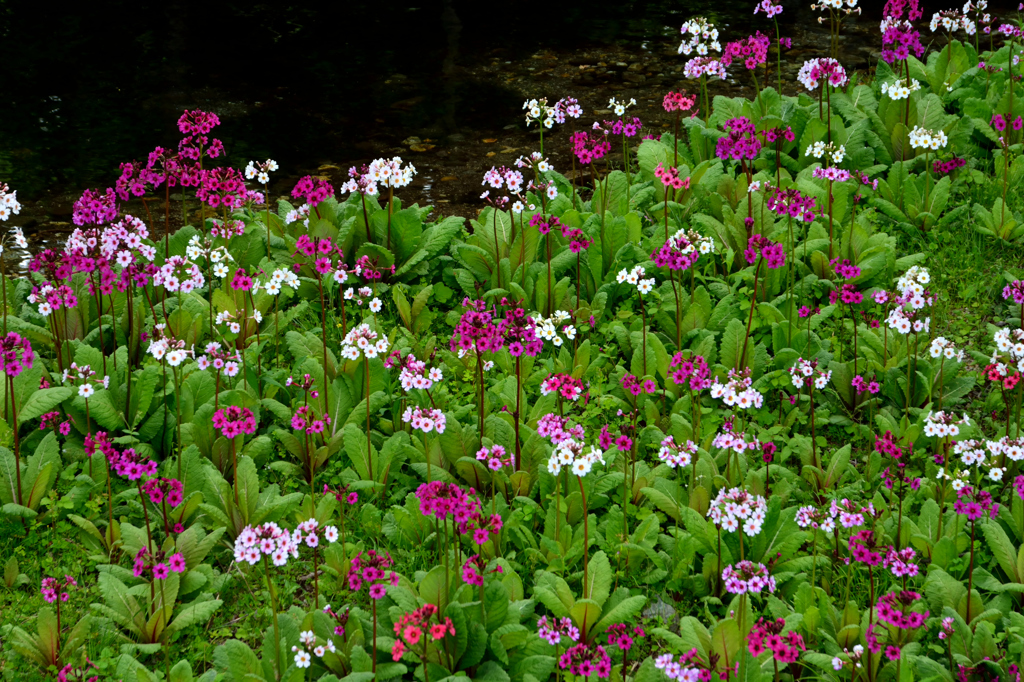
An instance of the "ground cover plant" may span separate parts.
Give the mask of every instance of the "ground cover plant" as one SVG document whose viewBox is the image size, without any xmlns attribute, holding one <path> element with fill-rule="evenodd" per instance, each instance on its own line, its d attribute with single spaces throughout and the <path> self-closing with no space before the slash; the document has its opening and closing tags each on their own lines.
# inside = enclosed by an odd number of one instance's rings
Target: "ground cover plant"
<svg viewBox="0 0 1024 682">
<path fill-rule="evenodd" d="M 401 202 L 416 167 L 396 157 L 352 169 L 344 186 L 306 176 L 274 207 L 267 192 L 274 160 L 226 168 L 212 112 L 185 111 L 180 145 L 122 165 L 113 187 L 83 193 L 66 244 L 29 253 L 26 277 L 2 277 L 0 492 L 4 577 L 1 669 L 6 679 L 115 680 L 574 680 L 1019 680 L 1024 646 L 1024 440 L 1020 433 L 1024 366 L 1024 263 L 965 283 L 961 275 L 981 253 L 1021 254 L 1024 123 L 1020 20 L 991 18 L 983 3 L 936 13 L 930 27 L 942 44 L 927 54 L 917 25 L 924 13 L 915 1 L 890 0 L 881 29 L 882 57 L 872 82 L 854 83 L 834 56 L 842 25 L 856 2 L 813 5 L 832 28 L 832 53 L 805 62 L 797 96 L 783 96 L 771 73 L 786 43 L 776 30 L 724 43 L 706 18 L 686 22 L 681 47 L 695 90 L 664 95 L 676 125 L 657 137 L 618 99 L 592 124 L 576 100 L 527 100 L 524 122 L 539 129 L 537 151 L 483 175 L 480 214 L 431 220 L 431 209 Z M 185 192 L 200 218 L 170 235 L 119 207 L 152 193 L 154 210 L 168 212 L 170 188 Z M 732 70 L 757 84 L 753 99 L 710 97 L 707 82 Z M 553 135 L 571 139 L 573 168 L 554 169 L 543 149 Z M 973 329 L 958 325 L 966 285 L 985 308 Z M 19 211 L 16 190 L 0 187 L 0 220 Z M 26 249 L 23 232 L 14 227 L 3 246 Z M 765 0 L 755 9 L 772 19 L 783 9 Z"/>
</svg>

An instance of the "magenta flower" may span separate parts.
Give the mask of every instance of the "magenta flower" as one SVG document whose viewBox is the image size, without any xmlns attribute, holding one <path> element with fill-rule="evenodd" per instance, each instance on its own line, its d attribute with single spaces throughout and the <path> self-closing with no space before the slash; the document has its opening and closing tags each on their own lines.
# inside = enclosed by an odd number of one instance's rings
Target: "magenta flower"
<svg viewBox="0 0 1024 682">
<path fill-rule="evenodd" d="M 743 116 L 725 121 L 724 127 L 728 135 L 717 140 L 716 147 L 716 155 L 722 160 L 753 160 L 761 149 L 761 144 L 756 135 L 756 126 L 748 119 Z"/>
<path fill-rule="evenodd" d="M 571 138 L 572 150 L 579 160 L 581 164 L 588 165 L 604 157 L 611 150 L 611 145 L 606 135 L 599 135 L 581 131 L 572 134 Z"/>
<path fill-rule="evenodd" d="M 73 222 L 77 225 L 100 225 L 111 222 L 117 218 L 116 197 L 113 188 L 107 188 L 106 193 L 101 195 L 98 191 L 87 189 L 75 203 L 73 207 Z"/>
<path fill-rule="evenodd" d="M 215 412 L 212 420 L 213 426 L 220 431 L 224 437 L 230 439 L 243 434 L 254 434 L 256 429 L 256 420 L 251 410 L 247 408 L 242 408 L 235 406 L 229 406 Z"/>
<path fill-rule="evenodd" d="M 742 40 L 727 43 L 721 57 L 721 63 L 725 66 L 729 66 L 734 59 L 742 60 L 748 70 L 752 70 L 765 63 L 770 42 L 770 38 L 757 31 L 756 35 L 752 35 Z"/>
<path fill-rule="evenodd" d="M 311 176 L 305 176 L 296 184 L 291 193 L 292 198 L 302 198 L 309 206 L 314 207 L 326 199 L 335 195 L 334 189 L 328 181 L 324 179 Z"/>
<path fill-rule="evenodd" d="M 785 264 L 785 252 L 783 246 L 766 238 L 759 234 L 751 236 L 748 242 L 748 248 L 744 251 L 744 255 L 748 263 L 752 265 L 757 261 L 757 256 L 760 255 L 764 258 L 769 269 L 777 269 L 781 267 Z"/>
<path fill-rule="evenodd" d="M 170 557 L 167 562 L 170 570 L 176 573 L 181 573 L 185 571 L 187 564 L 182 552 L 177 552 Z"/>
</svg>

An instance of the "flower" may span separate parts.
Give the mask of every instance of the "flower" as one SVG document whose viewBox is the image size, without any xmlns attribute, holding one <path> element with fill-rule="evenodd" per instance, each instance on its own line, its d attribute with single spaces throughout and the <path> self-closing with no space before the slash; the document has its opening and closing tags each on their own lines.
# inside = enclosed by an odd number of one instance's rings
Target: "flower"
<svg viewBox="0 0 1024 682">
<path fill-rule="evenodd" d="M 759 534 L 767 514 L 767 504 L 764 497 L 752 494 L 740 488 L 726 489 L 722 488 L 711 503 L 707 515 L 711 519 L 713 524 L 726 530 L 736 531 L 742 522 L 744 533 L 748 536 L 753 537 Z"/>
<path fill-rule="evenodd" d="M 770 575 L 768 569 L 765 565 L 744 560 L 734 565 L 726 566 L 722 573 L 722 578 L 726 591 L 732 594 L 741 594 L 748 593 L 757 594 L 766 589 L 773 593 L 776 588 L 776 579 Z"/>
<path fill-rule="evenodd" d="M 33 368 L 34 353 L 31 344 L 28 339 L 13 331 L 0 338 L 0 369 L 10 377 L 17 377 L 23 370 Z"/>
<path fill-rule="evenodd" d="M 256 421 L 253 413 L 250 409 L 230 406 L 221 409 L 214 413 L 212 420 L 213 427 L 220 431 L 225 438 L 231 439 L 239 435 L 256 433 Z"/>
</svg>

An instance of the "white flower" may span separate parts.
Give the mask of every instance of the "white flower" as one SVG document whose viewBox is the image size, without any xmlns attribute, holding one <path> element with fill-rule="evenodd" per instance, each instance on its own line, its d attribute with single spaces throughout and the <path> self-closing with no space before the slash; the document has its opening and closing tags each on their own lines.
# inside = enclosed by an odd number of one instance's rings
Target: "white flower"
<svg viewBox="0 0 1024 682">
<path fill-rule="evenodd" d="M 382 303 L 379 298 L 375 298 L 370 301 L 369 306 L 370 310 L 375 313 L 380 311 L 382 307 Z"/>
<path fill-rule="evenodd" d="M 83 398 L 87 399 L 93 395 L 95 391 L 94 387 L 90 383 L 86 383 L 79 386 L 78 391 L 78 395 Z"/>
<path fill-rule="evenodd" d="M 305 651 L 300 649 L 297 652 L 294 657 L 295 665 L 299 668 L 308 668 L 311 664 L 311 655 Z"/>
</svg>

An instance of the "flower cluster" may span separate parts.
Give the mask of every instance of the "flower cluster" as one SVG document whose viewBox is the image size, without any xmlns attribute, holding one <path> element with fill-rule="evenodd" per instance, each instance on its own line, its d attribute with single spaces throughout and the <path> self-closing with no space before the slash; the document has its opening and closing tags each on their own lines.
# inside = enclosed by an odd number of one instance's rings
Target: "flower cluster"
<svg viewBox="0 0 1024 682">
<path fill-rule="evenodd" d="M 425 515 L 431 515 L 440 520 L 445 520 L 450 514 L 458 527 L 460 534 L 471 534 L 475 545 L 484 545 L 492 535 L 497 535 L 503 524 L 501 516 L 497 514 L 486 516 L 482 514 L 480 501 L 471 487 L 468 492 L 453 483 L 446 483 L 438 481 L 420 484 L 415 494 L 419 500 L 420 512 Z"/>
<path fill-rule="evenodd" d="M 387 585 L 398 585 L 399 575 L 391 569 L 395 563 L 389 553 L 372 550 L 361 552 L 351 560 L 351 570 L 348 576 L 349 588 L 355 592 L 361 590 L 364 584 L 369 586 L 368 591 L 370 597 L 375 600 L 385 597 Z"/>
<path fill-rule="evenodd" d="M 812 91 L 817 89 L 820 83 L 824 82 L 834 87 L 842 87 L 849 81 L 844 68 L 838 61 L 830 58 L 817 58 L 805 61 L 798 74 L 797 79 L 806 88 Z"/>
<path fill-rule="evenodd" d="M 724 66 L 730 66 L 733 59 L 742 60 L 748 70 L 756 69 L 760 64 L 764 64 L 767 58 L 768 49 L 771 43 L 770 38 L 756 30 L 756 34 L 739 41 L 728 42 L 722 54 L 721 61 Z"/>
<path fill-rule="evenodd" d="M 425 605 L 409 613 L 403 614 L 399 620 L 394 623 L 394 631 L 397 636 L 392 649 L 392 659 L 397 662 L 401 659 L 405 652 L 407 645 L 411 650 L 423 641 L 424 653 L 428 642 L 423 635 L 429 634 L 430 640 L 436 642 L 447 636 L 453 636 L 457 633 L 451 618 L 446 617 L 442 622 L 436 606 L 432 604 Z"/>
<path fill-rule="evenodd" d="M 364 356 L 367 360 L 372 359 L 387 352 L 390 344 L 387 337 L 379 336 L 368 324 L 364 323 L 350 329 L 344 338 L 341 353 L 342 357 L 349 360 L 357 360 Z"/>
<path fill-rule="evenodd" d="M 305 176 L 298 181 L 290 193 L 292 197 L 298 199 L 300 198 L 304 200 L 304 204 L 309 207 L 314 207 L 321 203 L 328 198 L 334 196 L 334 190 L 330 183 L 325 178 L 310 176 Z"/>
<path fill-rule="evenodd" d="M 561 335 L 571 341 L 575 340 L 577 331 L 574 325 L 566 323 L 572 318 L 568 312 L 561 310 L 556 310 L 551 317 L 546 318 L 538 316 L 534 320 L 533 339 L 525 344 L 520 344 L 522 351 L 516 353 L 514 347 L 515 343 L 509 344 L 509 351 L 514 357 L 524 352 L 528 355 L 537 355 L 544 341 L 549 341 L 556 347 L 561 347 L 564 342 Z"/>
<path fill-rule="evenodd" d="M 331 423 L 331 417 L 326 417 L 320 420 L 318 416 L 308 404 L 304 404 L 292 414 L 292 429 L 306 433 L 323 433 L 325 428 Z M 317 391 L 312 391 L 314 397 L 316 397 Z"/>
<path fill-rule="evenodd" d="M 32 368 L 35 355 L 29 339 L 13 331 L 0 338 L 0 369 L 10 377 L 17 377 L 23 370 Z"/>
<path fill-rule="evenodd" d="M 81 196 L 74 204 L 72 217 L 75 225 L 100 225 L 111 222 L 117 218 L 116 197 L 113 188 L 108 188 L 104 194 L 90 189 L 85 190 Z"/>
<path fill-rule="evenodd" d="M 85 450 L 88 455 L 94 454 L 97 448 L 102 451 L 116 474 L 126 478 L 131 481 L 137 481 L 145 477 L 155 476 L 158 469 L 157 463 L 152 460 L 147 460 L 145 456 L 133 448 L 126 449 L 122 452 L 118 453 L 109 442 L 105 432 L 98 432 L 91 438 L 87 435 L 85 441 Z"/>
<path fill-rule="evenodd" d="M 627 283 L 636 287 L 639 293 L 644 296 L 654 290 L 655 278 L 642 278 L 645 273 L 645 268 L 639 264 L 629 270 L 625 269 L 620 270 L 616 276 L 616 280 L 618 284 Z"/>
<path fill-rule="evenodd" d="M 722 384 L 716 376 L 713 383 L 710 387 L 710 396 L 715 399 L 722 399 L 727 406 L 742 409 L 759 409 L 763 404 L 763 395 L 751 386 L 752 382 L 749 369 L 738 372 L 730 368 L 728 376 L 729 382 Z"/>
<path fill-rule="evenodd" d="M 593 645 L 582 642 L 574 645 L 561 655 L 558 662 L 559 666 L 562 670 L 568 670 L 570 674 L 586 677 L 595 675 L 599 678 L 609 678 L 611 670 L 611 660 L 604 647 L 599 645 Z"/>
<path fill-rule="evenodd" d="M 244 171 L 245 177 L 250 180 L 255 179 L 261 184 L 265 185 L 269 183 L 269 173 L 278 170 L 278 163 L 270 158 L 263 162 L 249 161 Z"/>
<path fill-rule="evenodd" d="M 961 425 L 969 425 L 970 421 L 966 413 L 959 419 L 950 412 L 941 411 L 937 412 L 930 411 L 925 418 L 924 435 L 928 437 L 946 438 L 947 437 L 955 437 L 959 435 Z"/>
<path fill-rule="evenodd" d="M 579 629 L 575 626 L 570 618 L 565 617 L 558 619 L 553 617 L 543 616 L 537 622 L 539 637 L 552 645 L 559 645 L 564 637 L 573 642 L 579 641 L 580 635 Z"/>
<path fill-rule="evenodd" d="M 802 506 L 797 511 L 795 518 L 797 525 L 801 528 L 808 528 L 819 529 L 826 533 L 830 533 L 834 531 L 835 527 L 834 517 L 829 515 L 813 506 Z"/>
<path fill-rule="evenodd" d="M 9 186 L 5 183 L 0 182 L 0 221 L 7 221 L 12 214 L 15 215 L 20 214 L 21 206 L 17 199 L 17 190 L 10 190 Z M 14 228 L 18 245 L 23 248 L 28 245 L 26 241 L 23 245 L 24 237 L 20 228 Z M 19 241 L 17 236 L 21 236 Z"/>
<path fill-rule="evenodd" d="M 478 554 L 474 554 L 469 557 L 463 565 L 462 570 L 462 575 L 463 581 L 467 584 L 477 586 L 481 586 L 485 583 L 483 577 L 485 573 L 502 573 L 503 569 L 500 565 L 496 565 L 491 571 L 487 571 L 488 561 Z"/>
<path fill-rule="evenodd" d="M 626 373 L 621 380 L 622 389 L 635 398 L 642 394 L 651 394 L 655 393 L 657 389 L 657 385 L 653 379 L 645 379 L 642 383 L 635 375 Z"/>
<path fill-rule="evenodd" d="M 446 417 L 442 410 L 435 408 L 425 408 L 417 406 L 408 406 L 402 415 L 402 421 L 409 424 L 414 429 L 427 433 L 435 431 L 439 434 L 444 433 L 446 426 Z"/>
<path fill-rule="evenodd" d="M 588 165 L 603 158 L 611 150 L 611 144 L 606 135 L 593 134 L 583 131 L 579 131 L 572 134 L 570 139 L 572 151 L 583 165 Z"/>
<path fill-rule="evenodd" d="M 552 475 L 557 476 L 563 467 L 569 467 L 572 473 L 581 478 L 589 474 L 595 464 L 604 464 L 603 453 L 593 445 L 588 448 L 581 442 L 573 438 L 568 438 L 558 443 L 549 459 L 547 469 Z"/>
<path fill-rule="evenodd" d="M 875 535 L 871 530 L 862 530 L 852 534 L 848 541 L 848 546 L 852 560 L 872 566 L 877 566 L 882 563 L 883 555 L 876 550 L 877 545 Z"/>
<path fill-rule="evenodd" d="M 720 52 L 722 48 L 718 40 L 719 33 L 716 27 L 704 17 L 696 17 L 683 24 L 681 28 L 683 40 L 678 49 L 678 53 L 686 55 L 694 53 L 700 56 L 705 56 L 711 51 Z"/>
<path fill-rule="evenodd" d="M 948 33 L 952 33 L 962 29 L 969 35 L 974 35 L 976 32 L 976 23 L 965 14 L 961 14 L 957 9 L 945 10 L 934 13 L 929 25 L 930 31 L 935 32 L 941 28 Z"/>
<path fill-rule="evenodd" d="M 662 654 L 656 657 L 654 663 L 655 668 L 663 671 L 668 679 L 680 682 L 710 682 L 712 678 L 712 670 L 700 664 L 697 659 L 698 651 L 694 648 L 677 659 L 670 653 Z"/>
<path fill-rule="evenodd" d="M 666 187 L 671 187 L 676 190 L 689 189 L 690 185 L 690 177 L 680 178 L 678 168 L 666 167 L 660 161 L 653 173 L 662 183 Z"/>
<path fill-rule="evenodd" d="M 722 81 L 726 79 L 727 73 L 725 67 L 720 60 L 714 58 L 703 56 L 699 56 L 691 59 L 684 65 L 684 73 L 685 77 L 693 79 L 712 76 L 718 76 Z"/>
<path fill-rule="evenodd" d="M 542 395 L 549 395 L 556 392 L 561 398 L 572 401 L 576 401 L 584 392 L 584 385 L 582 381 L 571 376 L 572 375 L 564 374 L 552 374 L 541 382 L 540 390 Z"/>
<path fill-rule="evenodd" d="M 40 591 L 47 603 L 55 603 L 58 599 L 62 602 L 67 602 L 70 597 L 69 592 L 63 590 L 66 588 L 78 587 L 78 583 L 72 576 L 65 574 L 63 584 L 60 583 L 57 578 L 51 577 L 42 578 Z"/>
<path fill-rule="evenodd" d="M 946 161 L 938 159 L 932 162 L 932 172 L 941 175 L 947 175 L 960 168 L 964 167 L 968 161 L 962 157 L 955 157 Z"/>
<path fill-rule="evenodd" d="M 758 254 L 763 257 L 769 269 L 777 269 L 781 267 L 785 264 L 786 257 L 784 247 L 779 242 L 774 242 L 760 234 L 754 234 L 748 241 L 747 249 L 744 252 L 744 256 L 747 262 L 752 265 L 757 261 Z"/>
<path fill-rule="evenodd" d="M 894 547 L 890 546 L 883 560 L 883 566 L 891 572 L 893 576 L 898 578 L 911 577 L 916 577 L 919 573 L 919 566 L 914 561 L 916 554 L 915 550 L 911 547 L 907 547 L 902 550 L 898 550 Z"/>
<path fill-rule="evenodd" d="M 921 599 L 921 595 L 916 592 L 905 590 L 903 591 L 887 593 L 878 599 L 875 608 L 879 620 L 893 627 L 904 630 L 921 628 L 930 614 L 927 610 L 922 613 L 906 610 Z"/>
<path fill-rule="evenodd" d="M 609 626 L 607 633 L 607 644 L 610 646 L 616 646 L 622 651 L 629 651 L 632 647 L 634 643 L 634 638 L 641 638 L 645 636 L 645 632 L 642 627 L 638 626 L 631 628 L 625 623 L 619 623 Z"/>
<path fill-rule="evenodd" d="M 234 558 L 237 563 L 245 562 L 252 566 L 258 563 L 265 557 L 269 557 L 275 566 L 282 566 L 286 564 L 289 557 L 297 558 L 301 536 L 297 536 L 280 527 L 275 522 L 268 522 L 255 526 L 246 526 L 236 539 L 234 546 Z"/>
<path fill-rule="evenodd" d="M 700 355 L 694 355 L 685 358 L 683 352 L 678 352 L 673 357 L 670 363 L 670 376 L 674 383 L 681 386 L 685 385 L 690 391 L 702 391 L 712 386 L 710 369 L 704 357 Z"/>
<path fill-rule="evenodd" d="M 688 96 L 683 92 L 674 92 L 670 91 L 663 97 L 663 108 L 668 112 L 679 112 L 691 110 L 695 105 L 697 98 L 696 96 Z"/>
<path fill-rule="evenodd" d="M 539 99 L 532 99 L 524 101 L 523 110 L 526 112 L 525 119 L 527 127 L 534 123 L 542 124 L 546 128 L 552 128 L 559 112 L 557 108 L 548 105 L 546 97 Z"/>
<path fill-rule="evenodd" d="M 157 505 L 165 503 L 171 507 L 176 507 L 183 502 L 183 485 L 178 479 L 160 478 L 153 478 L 142 484 L 142 491 L 149 499 L 152 504 Z"/>
<path fill-rule="evenodd" d="M 760 533 L 767 514 L 767 504 L 764 497 L 750 493 L 740 488 L 722 488 L 711 502 L 707 515 L 715 526 L 729 532 L 739 531 L 742 523 L 742 530 L 747 536 L 754 537 Z"/>
<path fill-rule="evenodd" d="M 775 660 L 779 663 L 794 663 L 798 658 L 800 652 L 805 650 L 805 646 L 802 636 L 798 633 L 793 631 L 783 634 L 786 620 L 779 618 L 773 621 L 767 621 L 763 618 L 759 618 L 748 635 L 747 642 L 749 652 L 755 657 L 767 650 L 771 652 Z"/>
<path fill-rule="evenodd" d="M 700 256 L 714 252 L 714 238 L 704 236 L 692 230 L 680 230 L 671 237 L 656 251 L 651 256 L 657 267 L 668 267 L 672 270 L 687 270 L 697 262 Z"/>
<path fill-rule="evenodd" d="M 958 514 L 966 517 L 972 521 L 978 520 L 987 513 L 992 520 L 997 516 L 999 504 L 994 502 L 990 493 L 971 486 L 963 486 L 957 493 L 958 498 L 954 505 L 954 511 Z"/>
<path fill-rule="evenodd" d="M 138 578 L 145 578 L 148 573 L 154 580 L 164 580 L 169 577 L 170 573 L 183 573 L 187 567 L 187 561 L 181 552 L 170 554 L 158 549 L 156 553 L 151 553 L 146 547 L 142 547 L 135 555 L 133 565 L 133 575 Z"/>
<path fill-rule="evenodd" d="M 755 5 L 754 15 L 762 11 L 767 15 L 767 18 L 773 18 L 777 15 L 783 13 L 783 8 L 781 4 L 777 5 L 773 4 L 771 0 L 762 0 L 759 4 Z"/>
<path fill-rule="evenodd" d="M 498 471 L 505 467 L 510 465 L 511 459 L 507 454 L 505 448 L 500 445 L 494 445 L 490 448 L 484 447 L 477 451 L 476 456 L 476 460 L 486 463 L 487 467 L 492 471 Z"/>
<path fill-rule="evenodd" d="M 62 382 L 66 384 L 69 383 L 73 386 L 77 386 L 77 392 L 79 396 L 87 399 L 93 395 L 98 387 L 108 388 L 109 384 L 109 376 L 105 376 L 101 379 L 97 378 L 97 374 L 88 364 L 78 365 L 75 361 L 67 368 L 65 368 L 62 374 Z"/>
<path fill-rule="evenodd" d="M 1003 300 L 1013 300 L 1014 303 L 1018 305 L 1024 305 L 1024 281 L 1020 280 L 1015 280 L 1004 287 L 1002 294 Z"/>
<path fill-rule="evenodd" d="M 920 126 L 915 126 L 909 135 L 909 141 L 912 148 L 925 148 L 934 151 L 945 147 L 948 143 L 948 138 L 942 129 L 934 130 L 925 129 Z"/>
<path fill-rule="evenodd" d="M 933 358 L 942 358 L 959 362 L 963 362 L 965 355 L 964 350 L 957 350 L 951 342 L 943 337 L 935 337 L 932 341 L 929 347 L 929 355 Z"/>
<path fill-rule="evenodd" d="M 900 100 L 907 99 L 912 93 L 921 89 L 920 82 L 912 78 L 906 79 L 896 79 L 893 83 L 883 82 L 880 87 L 882 94 L 887 95 L 894 100 Z"/>
<path fill-rule="evenodd" d="M 235 406 L 229 406 L 219 410 L 214 413 L 212 421 L 214 428 L 219 430 L 225 438 L 230 439 L 243 434 L 254 434 L 256 429 L 256 420 L 254 414 L 249 408 L 242 408 Z"/>
<path fill-rule="evenodd" d="M 774 187 L 766 199 L 765 206 L 770 210 L 778 215 L 801 219 L 805 222 L 811 222 L 815 219 L 816 198 L 809 196 L 805 196 L 795 189 L 782 190 Z"/>
<path fill-rule="evenodd" d="M 831 370 L 826 372 L 818 369 L 818 360 L 806 360 L 802 358 L 798 358 L 796 362 L 789 370 L 793 386 L 801 390 L 808 381 L 812 381 L 815 389 L 822 390 L 827 386 L 832 374 Z"/>
<path fill-rule="evenodd" d="M 658 455 L 659 459 L 672 468 L 689 466 L 692 462 L 694 456 L 697 455 L 698 447 L 691 439 L 682 444 L 677 444 L 671 435 L 661 441 Z"/>
<path fill-rule="evenodd" d="M 751 160 L 756 158 L 761 149 L 762 145 L 756 133 L 756 125 L 747 118 L 742 116 L 736 118 L 728 119 L 723 125 L 727 135 L 718 139 L 716 145 L 716 155 L 719 159 L 740 161 Z"/>
<path fill-rule="evenodd" d="M 765 565 L 745 560 L 733 565 L 726 566 L 722 573 L 722 578 L 726 591 L 732 594 L 758 594 L 766 589 L 773 594 L 777 587 L 775 578 L 769 574 L 769 570 Z"/>
<path fill-rule="evenodd" d="M 553 413 L 549 413 L 539 418 L 537 426 L 537 432 L 539 436 L 550 439 L 553 445 L 556 445 L 567 439 L 572 438 L 581 441 L 583 440 L 585 433 L 583 426 L 575 424 L 567 428 L 570 420 Z"/>
</svg>

